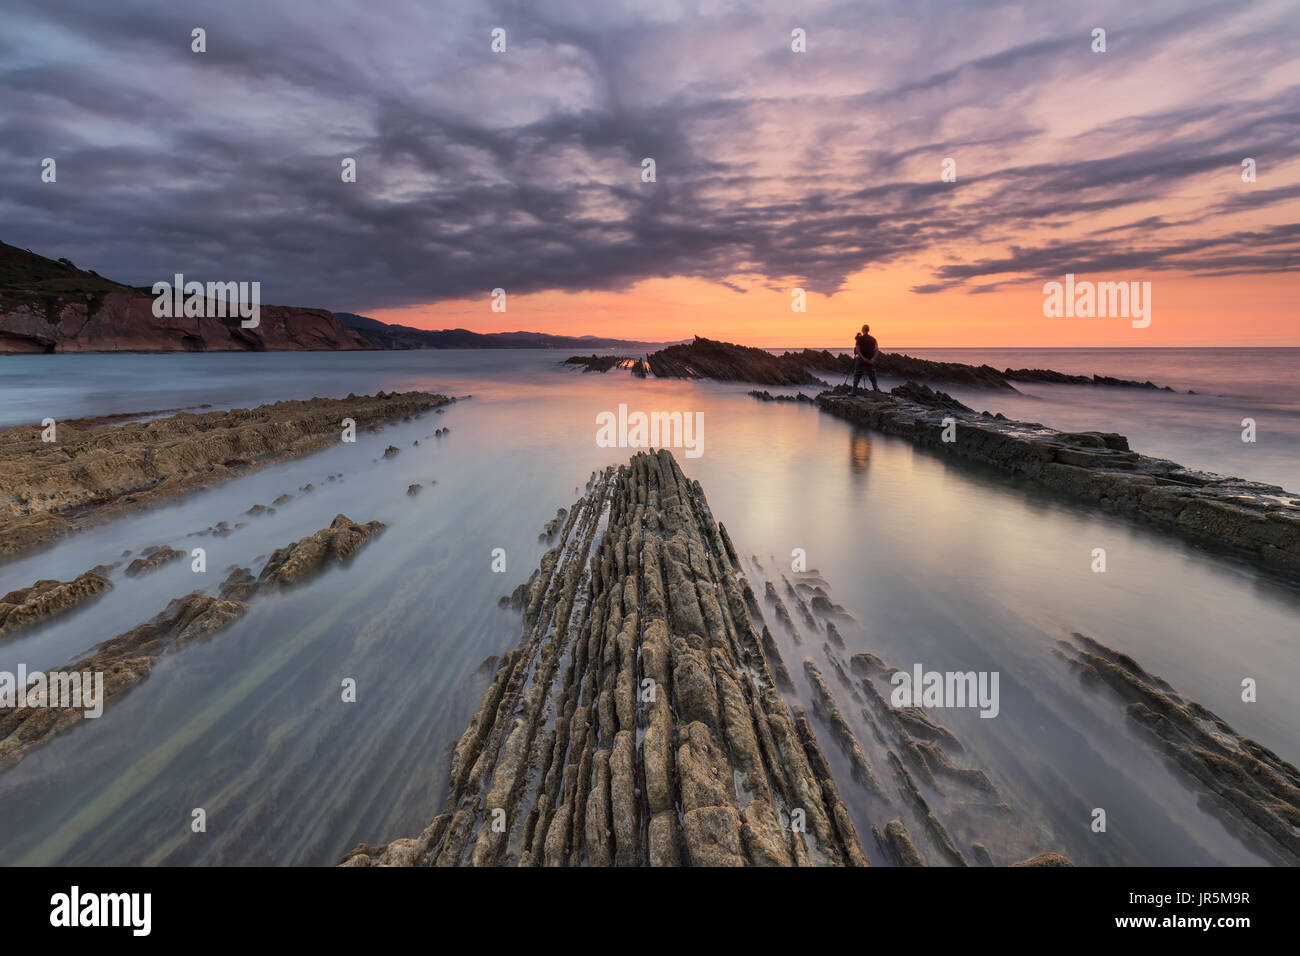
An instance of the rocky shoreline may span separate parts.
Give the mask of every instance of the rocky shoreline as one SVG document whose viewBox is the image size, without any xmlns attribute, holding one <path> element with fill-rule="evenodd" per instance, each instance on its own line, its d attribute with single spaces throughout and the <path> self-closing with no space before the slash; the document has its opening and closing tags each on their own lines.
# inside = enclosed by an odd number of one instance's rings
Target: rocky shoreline
<svg viewBox="0 0 1300 956">
<path fill-rule="evenodd" d="M 657 377 L 694 379 L 707 378 L 722 381 L 738 381 L 772 385 L 789 386 L 827 384 L 813 374 L 807 361 L 792 353 L 776 356 L 764 350 L 711 340 L 697 336 L 692 343 L 675 345 L 650 354 L 646 360 L 650 373 Z"/>
<path fill-rule="evenodd" d="M 359 428 L 421 415 L 455 400 L 444 396 L 418 392 L 368 395 L 279 402 L 253 408 L 195 414 L 184 412 L 164 418 L 115 424 L 56 422 L 54 442 L 42 441 L 42 426 L 19 426 L 0 431 L 0 479 L 6 492 L 0 502 L 0 558 L 10 556 L 135 509 L 153 506 L 230 479 L 273 462 L 308 454 L 340 440 L 346 417 Z"/>
<path fill-rule="evenodd" d="M 1077 632 L 1071 641 L 1059 641 L 1053 653 L 1074 671 L 1082 683 L 1121 700 L 1132 727 L 1197 794 L 1198 803 L 1255 852 L 1277 865 L 1300 866 L 1300 771 L 1272 751 L 1234 731 L 1226 722 L 1200 704 L 1181 697 L 1168 683 L 1151 674 L 1131 658 Z"/>
<path fill-rule="evenodd" d="M 362 547 L 386 528 L 377 520 L 361 526 L 340 513 L 328 527 L 274 551 L 256 578 L 246 568 L 233 568 L 215 597 L 198 590 L 172 600 L 164 610 L 144 623 L 95 646 L 87 655 L 56 670 L 66 674 L 80 674 L 84 683 L 96 675 L 103 675 L 101 707 L 121 696 L 148 677 L 156 660 L 162 655 L 207 640 L 231 626 L 247 612 L 250 600 L 259 593 L 299 585 L 319 575 L 331 566 L 347 564 Z M 82 706 L 6 706 L 0 710 L 0 773 L 19 762 L 28 752 L 86 719 Z M 103 587 L 112 587 L 95 572 L 86 573 L 104 581 Z M 37 582 L 34 591 L 49 582 Z"/>
<path fill-rule="evenodd" d="M 73 609 L 112 589 L 113 585 L 106 575 L 97 569 L 85 572 L 69 582 L 46 579 L 37 581 L 31 586 L 10 592 L 0 598 L 0 640 L 4 640 Z"/>
<path fill-rule="evenodd" d="M 445 806 L 419 836 L 357 846 L 341 861 L 344 866 L 869 866 L 850 807 L 866 798 L 887 822 L 872 829 L 883 859 L 903 865 L 934 863 L 991 865 L 992 857 L 980 842 L 963 851 L 931 807 L 945 792 L 960 793 L 960 812 L 995 819 L 991 832 L 1003 834 L 1014 815 L 982 772 L 953 763 L 961 743 L 916 707 L 904 713 L 886 703 L 871 681 L 893 670 L 867 654 L 857 681 L 836 657 L 835 672 L 888 754 L 889 784 L 873 769 L 829 683 L 811 658 L 803 666 L 814 688 L 815 717 L 851 762 L 849 781 L 837 781 L 809 717 L 780 692 L 792 682 L 726 529 L 714 521 L 699 483 L 686 478 L 669 451 L 636 454 L 628 465 L 593 475 L 585 495 L 548 527 L 557 542 L 512 600 L 523 613 L 522 641 L 500 659 L 494 678 L 452 755 Z M 842 615 L 814 571 L 800 580 L 809 597 L 784 581 L 806 629 L 842 646 L 831 617 Z M 764 589 L 784 626 L 796 625 L 769 580 Z M 1039 854 L 1021 862 L 1034 865 L 1069 865 L 1059 854 Z M 920 850 L 903 817 L 923 836 Z M 1012 837 L 998 848 L 1005 855 L 1019 841 Z"/>
<path fill-rule="evenodd" d="M 526 589 L 522 643 L 504 656 L 485 697 L 453 753 L 446 809 L 418 837 L 354 849 L 344 865 L 754 865 L 867 865 L 857 834 L 824 763 L 816 741 L 777 690 L 717 526 L 698 485 L 685 477 L 670 453 L 636 454 L 630 464 L 592 476 L 587 495 L 569 510 L 565 526 Z"/>
<path fill-rule="evenodd" d="M 853 372 L 854 362 L 852 355 L 807 349 L 777 355 L 765 350 L 697 337 L 690 343 L 678 344 L 650 354 L 638 367 L 660 377 L 695 379 L 699 378 L 781 386 L 830 385 L 816 375 L 820 374 L 843 377 Z M 1074 375 L 1044 369 L 997 369 L 990 366 L 920 359 L 904 354 L 880 352 L 875 363 L 877 375 L 977 389 L 1017 392 L 1013 382 L 1125 387 L 1173 392 L 1170 387 L 1100 375 Z M 594 355 L 570 357 L 566 362 L 583 365 L 589 370 L 606 371 L 619 363 Z"/>
<path fill-rule="evenodd" d="M 634 376 L 645 377 L 647 373 L 647 365 L 644 359 L 628 356 L 590 354 L 586 355 L 571 356 L 560 364 L 567 366 L 582 366 L 584 373 L 591 372 L 605 373 L 615 368 L 625 368 L 631 371 Z"/>
<path fill-rule="evenodd" d="M 1165 530 L 1208 549 L 1238 556 L 1260 567 L 1292 577 L 1300 576 L 1300 496 L 1281 487 L 1203 472 L 1131 451 L 1124 435 L 1099 432 L 1069 433 L 974 411 L 944 393 L 910 382 L 889 392 L 855 394 L 844 385 L 818 395 L 815 402 L 825 412 L 937 451 L 994 468 L 1013 477 L 1030 480 L 1075 498 Z"/>
</svg>

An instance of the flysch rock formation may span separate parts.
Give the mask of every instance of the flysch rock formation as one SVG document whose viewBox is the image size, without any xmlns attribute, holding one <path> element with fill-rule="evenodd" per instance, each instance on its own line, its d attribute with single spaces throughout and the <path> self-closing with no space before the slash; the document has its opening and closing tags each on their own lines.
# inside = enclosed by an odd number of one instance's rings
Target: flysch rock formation
<svg viewBox="0 0 1300 956">
<path fill-rule="evenodd" d="M 112 588 L 112 584 L 104 574 L 92 569 L 69 581 L 47 579 L 39 580 L 29 587 L 9 592 L 0 598 L 0 639 L 8 638 L 74 609 Z"/>
<path fill-rule="evenodd" d="M 670 346 L 649 355 L 646 361 L 650 372 L 657 377 L 682 378 L 708 378 L 723 381 L 741 381 L 772 385 L 786 385 L 827 384 L 812 374 L 807 363 L 799 357 L 778 357 L 764 350 L 697 337 L 690 343 Z"/>
<path fill-rule="evenodd" d="M 692 342 L 673 345 L 651 354 L 646 361 L 632 365 L 634 373 L 643 374 L 646 368 L 657 377 L 710 379 L 773 385 L 827 384 L 816 375 L 845 376 L 853 371 L 854 360 L 851 354 L 822 350 L 787 351 L 779 355 L 765 350 L 698 337 Z M 1105 376 L 1070 375 L 1051 370 L 1011 369 L 999 370 L 990 366 L 928 360 L 897 353 L 880 352 L 875 361 L 875 371 L 881 376 L 945 384 L 983 390 L 1018 391 L 1012 382 L 1108 386 L 1158 389 L 1157 385 Z M 599 356 L 577 357 L 568 361 L 589 366 L 590 360 L 603 361 Z"/>
<path fill-rule="evenodd" d="M 0 432 L 0 556 L 8 556 L 134 509 L 147 507 L 229 479 L 266 464 L 318 450 L 340 440 L 345 417 L 353 420 L 358 428 L 418 415 L 455 401 L 444 396 L 418 392 L 384 394 L 370 396 L 278 402 L 249 409 L 178 414 L 166 418 L 79 428 L 77 422 L 56 423 L 54 442 L 43 441 L 41 426 L 17 426 Z"/>
<path fill-rule="evenodd" d="M 714 521 L 699 483 L 686 478 L 668 451 L 634 456 L 629 465 L 594 475 L 583 498 L 564 514 L 563 525 L 534 575 L 508 599 L 525 617 L 521 643 L 502 657 L 494 678 L 451 757 L 445 807 L 420 834 L 376 846 L 362 843 L 342 858 L 345 866 L 680 866 L 868 866 L 850 806 L 865 795 L 883 816 L 875 832 L 884 860 L 905 865 L 926 864 L 903 819 L 911 821 L 934 864 L 966 864 L 962 851 L 930 809 L 930 800 L 946 793 L 962 808 L 982 808 L 995 820 L 988 830 L 1005 862 L 1021 859 L 1023 841 L 1001 839 L 1012 815 L 982 771 L 957 765 L 962 748 L 956 737 L 921 712 L 868 715 L 873 732 L 901 753 L 887 783 L 869 762 L 832 687 L 811 658 L 803 666 L 814 691 L 813 720 L 785 698 L 793 683 L 725 527 Z M 812 573 L 784 583 L 803 616 L 803 589 L 815 599 L 828 636 L 847 615 L 829 600 L 824 580 Z M 837 782 L 814 719 L 848 759 L 851 771 Z M 869 699 L 838 661 L 835 675 L 860 705 Z M 977 864 L 992 865 L 990 854 L 977 842 L 970 850 Z"/>
<path fill-rule="evenodd" d="M 1074 865 L 1060 853 L 1041 854 L 1041 842 L 1054 840 L 1010 805 L 955 734 L 920 706 L 895 707 L 889 700 L 891 675 L 899 670 L 872 653 L 858 652 L 845 659 L 847 646 L 838 626 L 852 624 L 852 617 L 831 599 L 829 582 L 814 569 L 794 572 L 777 588 L 755 556 L 746 561 L 737 557 L 725 528 L 720 526 L 721 536 L 740 577 L 742 593 L 779 686 L 789 694 L 797 691 L 765 615 L 770 607 L 778 634 L 783 632 L 803 655 L 817 646 L 830 671 L 824 671 L 811 654 L 803 659 L 804 681 L 812 702 L 813 720 L 828 733 L 848 770 L 843 793 L 869 827 L 884 860 L 896 866 Z M 761 605 L 755 595 L 755 583 L 766 593 Z M 795 606 L 800 619 L 797 625 L 785 601 Z M 807 720 L 795 705 L 797 720 Z"/>
<path fill-rule="evenodd" d="M 1015 477 L 1032 480 L 1069 496 L 1166 530 L 1209 549 L 1232 554 L 1288 577 L 1300 576 L 1300 495 L 1276 486 L 1199 471 L 1132 451 L 1123 435 L 1099 432 L 1069 433 L 974 411 L 946 394 L 912 382 L 886 393 L 853 394 L 851 388 L 841 386 L 816 396 L 817 405 L 830 414 L 965 460 L 991 466 Z M 943 440 L 950 419 L 952 442 Z"/>
<path fill-rule="evenodd" d="M 1300 770 L 1257 742 L 1238 734 L 1222 719 L 1198 703 L 1182 698 L 1168 683 L 1151 674 L 1130 657 L 1077 632 L 1071 641 L 1060 641 L 1052 653 L 1066 662 L 1085 685 L 1100 689 L 1123 702 L 1130 723 L 1196 793 L 1200 806 L 1223 822 L 1226 829 L 1254 851 L 1277 865 L 1300 866 Z"/>
<path fill-rule="evenodd" d="M 210 639 L 242 617 L 248 609 L 248 601 L 258 592 L 304 584 L 331 566 L 346 564 L 362 546 L 386 528 L 378 520 L 361 525 L 340 514 L 329 527 L 275 551 L 255 579 L 247 569 L 233 568 L 216 598 L 199 590 L 172 600 L 161 613 L 132 629 L 98 644 L 84 657 L 54 670 L 67 675 L 79 674 L 84 687 L 100 673 L 103 680 L 101 706 L 115 700 L 148 677 L 159 656 Z M 53 706 L 53 700 L 27 705 L 37 684 L 20 689 L 21 699 L 9 699 L 0 710 L 0 772 L 16 764 L 30 751 L 85 719 L 85 706 Z"/>
<path fill-rule="evenodd" d="M 158 569 L 166 564 L 187 557 L 187 552 L 165 545 L 163 546 L 151 546 L 143 550 L 141 556 L 131 561 L 124 572 L 129 576 L 137 576 L 149 573 Z"/>
<path fill-rule="evenodd" d="M 626 866 L 867 865 L 866 857 L 811 729 L 786 704 L 775 683 L 720 535 L 699 484 L 686 478 L 669 452 L 639 453 L 627 465 L 595 475 L 526 590 L 522 642 L 502 658 L 491 686 L 452 755 L 446 807 L 418 837 L 357 847 L 344 858 L 344 865 L 622 865 Z"/>
<path fill-rule="evenodd" d="M 914 381 L 939 383 L 977 389 L 1016 391 L 1012 382 L 1102 386 L 1145 389 L 1172 392 L 1173 388 L 1158 386 L 1149 381 L 1129 380 L 1100 375 L 1078 375 L 1040 369 L 997 369 L 986 364 L 977 366 L 964 363 L 938 361 L 913 357 L 906 354 L 880 352 L 875 363 L 877 375 L 906 378 Z M 809 367 L 847 374 L 852 372 L 854 363 L 851 355 L 806 349 L 798 353 L 786 352 L 780 357 L 789 360 L 799 359 Z"/>
<path fill-rule="evenodd" d="M 585 355 L 572 356 L 564 360 L 561 364 L 572 366 L 582 366 L 584 373 L 596 372 L 605 373 L 616 367 L 633 368 L 633 363 L 641 360 L 628 356 L 591 354 Z"/>
</svg>

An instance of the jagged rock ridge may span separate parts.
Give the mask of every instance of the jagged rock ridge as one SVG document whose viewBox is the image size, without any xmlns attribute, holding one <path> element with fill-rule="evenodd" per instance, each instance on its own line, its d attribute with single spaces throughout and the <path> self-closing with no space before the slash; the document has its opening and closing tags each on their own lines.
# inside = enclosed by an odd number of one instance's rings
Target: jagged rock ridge
<svg viewBox="0 0 1300 956">
<path fill-rule="evenodd" d="M 249 409 L 179 414 L 149 421 L 81 427 L 74 421 L 57 423 L 54 442 L 43 441 L 40 426 L 20 426 L 0 431 L 0 555 L 14 554 L 132 509 L 146 507 L 229 479 L 271 462 L 306 454 L 341 440 L 344 418 L 351 418 L 358 428 L 422 413 L 449 404 L 453 399 L 421 392 L 379 394 L 369 396 L 280 402 Z M 136 570 L 149 570 L 152 554 Z"/>
<path fill-rule="evenodd" d="M 523 594 L 524 630 L 520 646 L 504 655 L 490 688 L 452 755 L 446 807 L 418 838 L 402 838 L 380 847 L 363 844 L 347 855 L 344 865 L 867 865 L 857 834 L 806 718 L 792 712 L 777 688 L 720 535 L 698 483 L 686 478 L 669 452 L 635 455 L 629 465 L 594 476 L 587 495 L 570 509 L 563 532 Z"/>
</svg>

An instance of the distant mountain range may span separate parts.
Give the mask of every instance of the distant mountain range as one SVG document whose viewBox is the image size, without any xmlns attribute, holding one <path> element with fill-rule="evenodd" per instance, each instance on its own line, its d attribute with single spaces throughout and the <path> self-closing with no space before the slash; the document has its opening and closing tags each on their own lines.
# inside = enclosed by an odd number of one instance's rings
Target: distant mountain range
<svg viewBox="0 0 1300 956">
<path fill-rule="evenodd" d="M 463 329 L 426 330 L 402 325 L 390 324 L 365 316 L 342 312 L 334 314 L 343 324 L 377 347 L 384 349 L 619 349 L 640 353 L 657 349 L 667 344 L 591 336 L 566 336 L 524 331 L 492 333 L 478 333 Z"/>
</svg>

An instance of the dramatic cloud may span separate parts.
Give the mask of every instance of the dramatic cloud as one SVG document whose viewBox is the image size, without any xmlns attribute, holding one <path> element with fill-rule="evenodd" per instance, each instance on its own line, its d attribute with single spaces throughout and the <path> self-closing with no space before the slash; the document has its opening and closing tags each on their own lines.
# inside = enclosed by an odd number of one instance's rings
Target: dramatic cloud
<svg viewBox="0 0 1300 956">
<path fill-rule="evenodd" d="M 739 289 L 791 281 L 830 294 L 861 270 L 913 262 L 932 277 L 913 292 L 988 291 L 1012 280 L 1114 269 L 1226 275 L 1290 271 L 1297 260 L 1300 26 L 1291 3 L 1100 2 L 1091 4 L 938 2 L 785 4 L 497 3 L 231 0 L 198 13 L 171 2 L 10 0 L 0 55 L 0 239 L 142 286 L 181 271 L 192 277 L 261 280 L 264 300 L 358 311 L 513 291 L 619 289 L 653 277 L 695 277 Z M 42 158 L 57 159 L 58 183 L 40 182 Z M 342 158 L 358 160 L 359 182 L 340 181 Z M 193 28 L 207 30 L 207 53 L 190 52 Z M 1241 160 L 1257 161 L 1259 182 L 1242 183 Z M 506 29 L 507 52 L 490 51 L 492 28 Z M 790 51 L 793 28 L 807 31 L 807 53 Z M 957 182 L 940 182 L 940 162 L 955 159 Z M 1091 51 L 1091 31 L 1107 29 L 1107 52 Z M 643 158 L 655 159 L 657 182 L 641 182 Z"/>
</svg>

